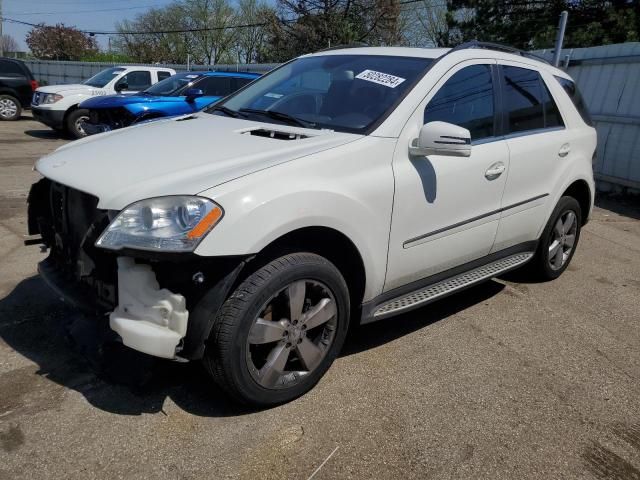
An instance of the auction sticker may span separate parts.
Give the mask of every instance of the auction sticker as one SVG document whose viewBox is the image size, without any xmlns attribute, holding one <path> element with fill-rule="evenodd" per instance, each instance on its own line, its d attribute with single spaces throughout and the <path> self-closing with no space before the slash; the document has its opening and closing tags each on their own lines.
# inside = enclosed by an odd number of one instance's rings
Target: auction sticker
<svg viewBox="0 0 640 480">
<path fill-rule="evenodd" d="M 386 86 L 390 88 L 394 88 L 401 84 L 405 79 L 393 75 L 371 70 L 365 70 L 354 77 L 356 78 L 375 83 Z"/>
</svg>

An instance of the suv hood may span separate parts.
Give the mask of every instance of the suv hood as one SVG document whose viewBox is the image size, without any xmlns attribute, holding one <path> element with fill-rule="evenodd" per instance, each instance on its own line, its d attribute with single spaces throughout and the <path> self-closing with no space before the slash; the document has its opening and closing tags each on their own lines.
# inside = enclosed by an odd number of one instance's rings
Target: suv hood
<svg viewBox="0 0 640 480">
<path fill-rule="evenodd" d="M 99 197 L 99 208 L 119 210 L 138 200 L 162 195 L 196 194 L 215 186 L 254 172 L 357 140 L 363 136 L 326 130 L 316 130 L 237 119 L 201 113 L 153 122 L 93 136 L 65 145 L 37 162 L 35 168 L 46 178 Z M 284 140 L 254 135 L 247 132 L 260 129 L 309 135 L 305 139 Z"/>
<path fill-rule="evenodd" d="M 104 89 L 102 89 L 83 84 L 70 84 L 66 85 L 53 85 L 41 87 L 36 90 L 43 93 L 55 93 L 60 94 L 83 93 L 93 95 L 98 94 L 94 92 L 104 92 Z"/>
</svg>

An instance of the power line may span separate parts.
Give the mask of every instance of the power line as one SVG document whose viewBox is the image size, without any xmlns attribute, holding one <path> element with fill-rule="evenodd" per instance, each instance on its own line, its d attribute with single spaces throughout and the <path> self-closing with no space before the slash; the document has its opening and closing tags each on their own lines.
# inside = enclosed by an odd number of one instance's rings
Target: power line
<svg viewBox="0 0 640 480">
<path fill-rule="evenodd" d="M 68 11 L 48 12 L 7 12 L 8 14 L 13 16 L 34 15 L 49 15 L 68 14 L 91 13 L 105 12 L 116 11 L 129 10 L 151 8 L 162 8 L 162 6 L 158 7 L 157 5 L 142 5 L 140 6 L 126 7 L 103 9 L 79 10 Z"/>
</svg>

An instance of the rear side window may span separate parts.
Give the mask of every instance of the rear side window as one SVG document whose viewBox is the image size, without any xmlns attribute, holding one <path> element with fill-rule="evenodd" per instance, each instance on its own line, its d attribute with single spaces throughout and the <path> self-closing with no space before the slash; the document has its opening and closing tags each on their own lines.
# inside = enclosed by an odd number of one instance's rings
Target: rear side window
<svg viewBox="0 0 640 480">
<path fill-rule="evenodd" d="M 507 118 L 507 127 L 508 133 L 516 133 L 539 129 L 559 127 L 564 126 L 562 118 L 555 102 L 539 73 L 533 70 L 509 66 L 503 66 L 504 94 L 504 101 Z"/>
<path fill-rule="evenodd" d="M 593 126 L 593 122 L 592 119 L 581 94 L 575 83 L 571 80 L 555 76 L 556 80 L 558 81 L 570 98 L 581 116 L 584 122 L 588 125 Z"/>
<path fill-rule="evenodd" d="M 205 77 L 191 88 L 199 88 L 203 91 L 205 96 L 225 96 L 232 93 L 232 77 Z"/>
<path fill-rule="evenodd" d="M 166 71 L 158 71 L 157 73 L 158 81 L 161 81 L 171 76 L 171 73 Z"/>
<path fill-rule="evenodd" d="M 133 71 L 126 74 L 118 83 L 126 83 L 128 86 L 128 90 L 133 91 L 141 91 L 146 89 L 152 85 L 151 76 L 150 71 Z"/>
<path fill-rule="evenodd" d="M 491 71 L 489 65 L 473 65 L 462 69 L 449 78 L 427 105 L 424 112 L 424 123 L 435 121 L 443 121 L 463 127 L 470 131 L 472 141 L 494 136 L 495 132 L 494 123 L 494 95 Z"/>
<path fill-rule="evenodd" d="M 20 65 L 12 61 L 0 60 L 0 75 L 5 75 L 14 77 L 17 76 L 26 76 Z"/>
<path fill-rule="evenodd" d="M 243 87 L 252 81 L 254 79 L 244 78 L 234 78 L 234 84 L 235 82 L 234 90 L 237 90 Z"/>
</svg>

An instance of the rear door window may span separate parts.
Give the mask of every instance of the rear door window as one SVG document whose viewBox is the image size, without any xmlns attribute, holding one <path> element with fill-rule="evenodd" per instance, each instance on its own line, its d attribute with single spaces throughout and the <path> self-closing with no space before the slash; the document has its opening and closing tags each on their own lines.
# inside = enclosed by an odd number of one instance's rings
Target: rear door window
<svg viewBox="0 0 640 480">
<path fill-rule="evenodd" d="M 593 122 L 585 102 L 576 84 L 571 80 L 564 78 L 555 76 L 556 80 L 558 81 L 572 101 L 584 121 L 588 125 L 593 126 Z"/>
<path fill-rule="evenodd" d="M 494 113 L 494 92 L 490 65 L 473 65 L 461 69 L 448 79 L 426 106 L 424 113 L 424 123 L 435 121 L 442 121 L 450 123 L 466 128 L 470 131 L 472 141 L 495 136 Z"/>
<path fill-rule="evenodd" d="M 557 106 L 546 85 L 538 72 L 530 69 L 510 66 L 501 66 L 502 71 L 504 103 L 506 118 L 507 133 L 517 133 L 550 128 L 563 127 L 564 123 Z"/>
<path fill-rule="evenodd" d="M 126 83 L 128 86 L 128 90 L 133 91 L 140 91 L 145 90 L 152 85 L 151 74 L 149 71 L 133 71 L 126 74 L 118 83 Z"/>
<path fill-rule="evenodd" d="M 232 93 L 232 77 L 218 77 L 208 76 L 210 77 L 205 77 L 191 88 L 201 89 L 204 93 L 205 96 L 225 96 Z"/>
<path fill-rule="evenodd" d="M 158 71 L 157 73 L 158 81 L 161 81 L 167 78 L 168 78 L 172 75 L 170 72 L 166 71 Z"/>
</svg>

